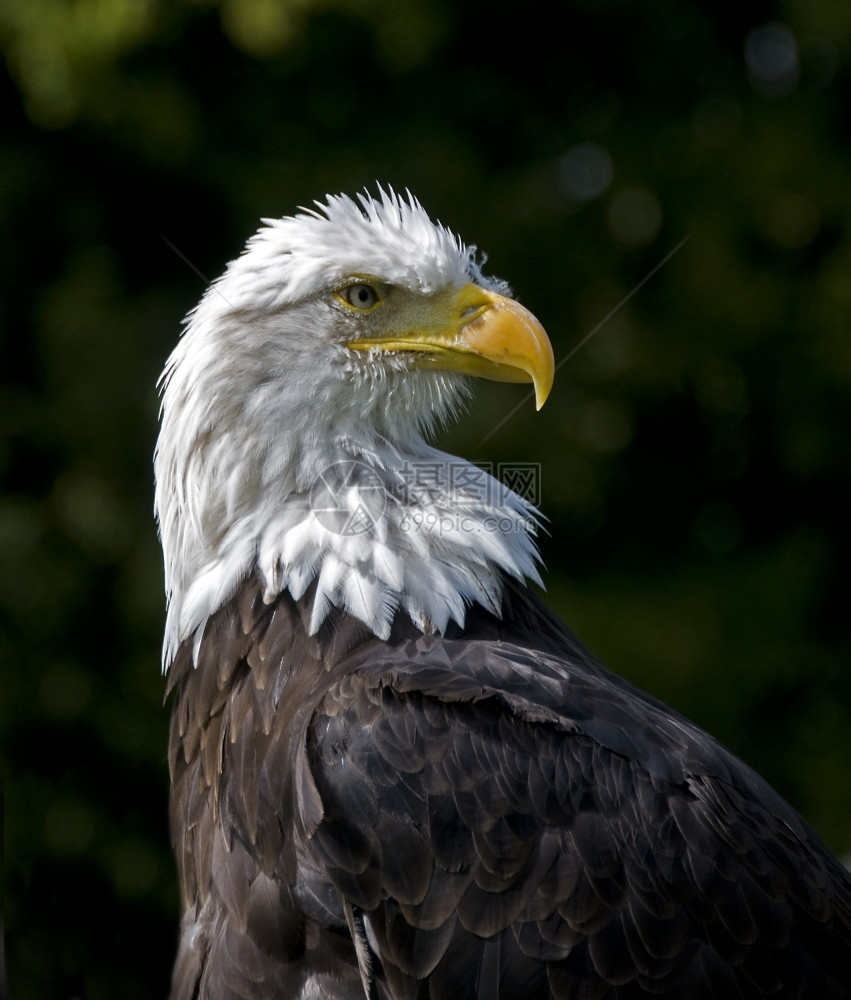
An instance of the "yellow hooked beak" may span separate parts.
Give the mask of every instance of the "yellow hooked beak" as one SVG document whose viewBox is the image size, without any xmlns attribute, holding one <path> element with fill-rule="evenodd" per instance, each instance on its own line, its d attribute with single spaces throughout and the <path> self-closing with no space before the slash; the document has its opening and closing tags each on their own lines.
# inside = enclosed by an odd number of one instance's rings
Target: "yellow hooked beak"
<svg viewBox="0 0 851 1000">
<path fill-rule="evenodd" d="M 373 338 L 353 340 L 347 344 L 350 349 L 361 351 L 413 352 L 418 367 L 457 371 L 503 382 L 531 382 L 534 387 L 537 410 L 542 407 L 552 387 L 554 372 L 554 356 L 547 334 L 533 314 L 515 301 L 470 283 L 456 292 L 449 292 L 422 300 L 410 317 L 411 323 L 405 330 Z"/>
</svg>

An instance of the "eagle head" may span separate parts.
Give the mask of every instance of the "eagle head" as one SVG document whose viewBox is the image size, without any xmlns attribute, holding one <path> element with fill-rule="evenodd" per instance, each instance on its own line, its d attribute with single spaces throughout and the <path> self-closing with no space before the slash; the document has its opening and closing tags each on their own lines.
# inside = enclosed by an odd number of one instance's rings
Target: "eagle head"
<svg viewBox="0 0 851 1000">
<path fill-rule="evenodd" d="M 536 317 L 510 298 L 505 283 L 484 276 L 475 250 L 429 218 L 416 199 L 382 191 L 378 198 L 337 196 L 291 217 L 267 221 L 187 317 L 184 334 L 162 373 L 161 431 L 156 454 L 156 508 L 164 550 L 169 604 L 165 665 L 189 634 L 201 635 L 205 621 L 253 571 L 261 576 L 267 601 L 286 589 L 298 600 L 314 585 L 311 629 L 316 630 L 333 607 L 342 607 L 385 637 L 395 614 L 402 609 L 424 630 L 442 630 L 451 619 L 462 623 L 466 606 L 475 600 L 498 612 L 502 573 L 535 579 L 534 512 L 526 502 L 478 471 L 473 489 L 466 463 L 430 448 L 424 437 L 434 424 L 456 413 L 465 398 L 470 376 L 532 383 L 539 409 L 553 384 L 553 349 Z M 408 481 L 423 463 L 431 464 L 427 497 Z M 486 530 L 493 517 L 507 517 L 517 531 Z M 436 518 L 410 530 L 425 501 Z M 346 512 L 360 516 L 358 531 Z"/>
</svg>

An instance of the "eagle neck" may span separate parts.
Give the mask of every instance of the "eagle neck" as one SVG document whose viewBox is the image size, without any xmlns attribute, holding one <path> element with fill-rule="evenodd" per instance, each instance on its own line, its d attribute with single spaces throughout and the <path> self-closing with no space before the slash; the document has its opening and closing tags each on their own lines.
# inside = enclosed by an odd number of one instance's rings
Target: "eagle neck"
<svg viewBox="0 0 851 1000">
<path fill-rule="evenodd" d="M 396 614 L 403 611 L 422 633 L 444 633 L 452 622 L 463 627 L 469 607 L 479 605 L 498 616 L 502 608 L 504 577 L 539 582 L 535 536 L 539 516 L 535 508 L 480 467 L 430 446 L 419 434 L 409 434 L 399 443 L 377 434 L 323 436 L 317 433 L 282 437 L 278 449 L 268 449 L 260 462 L 243 452 L 242 465 L 227 472 L 227 481 L 251 484 L 253 492 L 228 513 L 228 531 L 194 542 L 204 550 L 184 560 L 201 568 L 191 579 L 172 581 L 164 654 L 166 669 L 179 645 L 194 633 L 197 647 L 208 618 L 254 574 L 259 579 L 267 604 L 286 591 L 297 602 L 310 591 L 313 603 L 307 630 L 314 635 L 335 608 L 346 612 L 364 624 L 379 638 L 388 638 Z M 292 440 L 303 442 L 296 452 Z"/>
</svg>

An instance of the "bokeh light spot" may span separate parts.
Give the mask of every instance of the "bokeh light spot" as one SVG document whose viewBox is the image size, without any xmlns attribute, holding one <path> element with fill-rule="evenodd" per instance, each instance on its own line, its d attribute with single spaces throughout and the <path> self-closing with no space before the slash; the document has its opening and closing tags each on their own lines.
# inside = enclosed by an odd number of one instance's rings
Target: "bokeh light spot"
<svg viewBox="0 0 851 1000">
<path fill-rule="evenodd" d="M 599 145 L 592 143 L 582 143 L 571 148 L 560 158 L 558 166 L 559 185 L 563 193 L 572 201 L 578 203 L 586 202 L 600 195 L 608 188 L 613 176 L 613 164 L 607 151 Z"/>
<path fill-rule="evenodd" d="M 777 23 L 770 23 L 759 27 L 748 35 L 744 46 L 745 60 L 751 82 L 755 89 L 768 96 L 778 97 L 788 94 L 796 87 L 799 77 L 798 47 L 794 36 L 787 26 Z"/>
<path fill-rule="evenodd" d="M 649 244 L 658 234 L 662 219 L 662 212 L 658 201 L 653 193 L 644 187 L 636 186 L 619 191 L 612 199 L 607 209 L 606 217 L 609 230 L 618 242 L 632 246 L 639 246 Z"/>
</svg>

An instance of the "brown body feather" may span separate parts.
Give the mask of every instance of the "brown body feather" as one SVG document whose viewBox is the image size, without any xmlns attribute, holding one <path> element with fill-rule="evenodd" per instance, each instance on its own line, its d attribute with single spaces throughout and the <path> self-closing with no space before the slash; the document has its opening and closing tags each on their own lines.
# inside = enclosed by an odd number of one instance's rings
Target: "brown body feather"
<svg viewBox="0 0 851 1000">
<path fill-rule="evenodd" d="M 173 831 L 185 908 L 172 1000 L 416 998 L 639 998 L 851 997 L 851 880 L 801 819 L 755 774 L 696 727 L 599 666 L 527 591 L 507 585 L 503 620 L 473 607 L 465 629 L 440 637 L 422 635 L 401 615 L 387 643 L 342 612 L 334 612 L 316 637 L 308 637 L 304 607 L 284 594 L 267 606 L 254 580 L 209 620 L 193 666 L 192 642 L 184 643 L 168 673 L 174 698 L 171 740 Z"/>
</svg>

